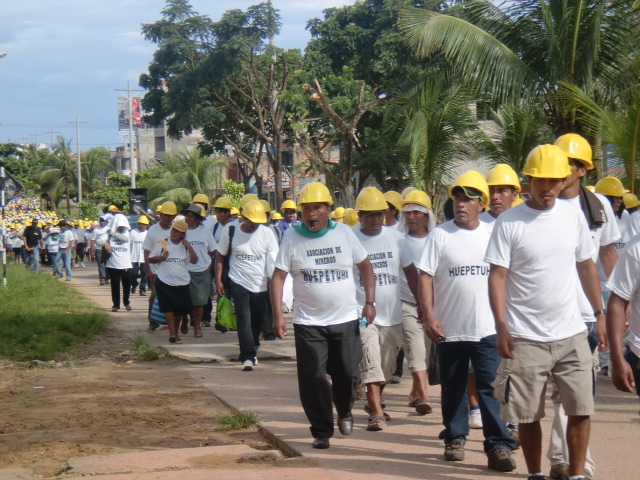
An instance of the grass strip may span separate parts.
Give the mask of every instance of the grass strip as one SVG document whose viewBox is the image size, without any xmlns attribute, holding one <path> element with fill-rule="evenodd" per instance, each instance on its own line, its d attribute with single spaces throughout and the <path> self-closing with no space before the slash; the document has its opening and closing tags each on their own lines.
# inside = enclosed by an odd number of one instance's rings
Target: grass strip
<svg viewBox="0 0 640 480">
<path fill-rule="evenodd" d="M 109 328 L 108 314 L 70 286 L 45 273 L 35 274 L 22 266 L 7 265 L 7 287 L 0 286 L 0 356 L 19 361 L 37 360 L 51 360 L 61 353 L 70 353 L 76 345 L 89 342 L 95 335 L 103 333 Z"/>
</svg>

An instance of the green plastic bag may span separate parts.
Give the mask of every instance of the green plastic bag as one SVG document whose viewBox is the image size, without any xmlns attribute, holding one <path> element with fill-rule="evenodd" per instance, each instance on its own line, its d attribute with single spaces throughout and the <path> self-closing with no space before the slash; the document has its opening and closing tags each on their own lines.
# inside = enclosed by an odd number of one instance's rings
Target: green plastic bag
<svg viewBox="0 0 640 480">
<path fill-rule="evenodd" d="M 219 300 L 217 308 L 217 312 L 216 317 L 219 324 L 230 329 L 237 329 L 237 323 L 235 314 L 233 312 L 234 308 L 231 300 L 226 296 L 222 296 Z"/>
</svg>

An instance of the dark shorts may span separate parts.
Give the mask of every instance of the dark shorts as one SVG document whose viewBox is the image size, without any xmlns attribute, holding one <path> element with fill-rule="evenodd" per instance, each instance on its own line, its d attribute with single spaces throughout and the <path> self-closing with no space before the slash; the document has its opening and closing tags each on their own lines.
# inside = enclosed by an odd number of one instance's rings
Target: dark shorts
<svg viewBox="0 0 640 480">
<path fill-rule="evenodd" d="M 14 253 L 14 255 L 21 255 L 22 253 L 22 248 L 20 247 L 16 248 L 14 248 L 12 249 Z"/>
<path fill-rule="evenodd" d="M 630 365 L 633 373 L 636 388 L 636 392 L 639 397 L 640 395 L 640 358 L 634 354 L 631 350 L 627 348 L 625 352 L 625 358 Z"/>
<path fill-rule="evenodd" d="M 191 313 L 192 305 L 190 296 L 189 285 L 171 286 L 166 284 L 156 277 L 155 286 L 159 308 L 162 313 L 172 312 L 175 314 L 187 314 Z"/>
</svg>

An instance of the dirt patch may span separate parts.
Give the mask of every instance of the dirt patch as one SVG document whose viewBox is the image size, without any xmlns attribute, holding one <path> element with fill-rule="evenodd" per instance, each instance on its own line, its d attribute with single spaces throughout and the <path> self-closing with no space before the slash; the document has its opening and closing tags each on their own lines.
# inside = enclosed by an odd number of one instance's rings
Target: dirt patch
<svg viewBox="0 0 640 480">
<path fill-rule="evenodd" d="M 116 330 L 93 344 L 84 347 L 71 357 L 59 360 L 62 366 L 55 368 L 32 367 L 6 362 L 0 363 L 0 402 L 3 406 L 3 414 L 0 418 L 0 466 L 31 468 L 36 475 L 54 476 L 70 457 L 88 455 L 159 449 L 223 445 L 245 443 L 262 450 L 270 447 L 256 427 L 237 432 L 224 430 L 216 421 L 216 415 L 229 409 L 189 376 L 184 361 L 166 357 L 154 362 L 141 362 L 120 354 L 128 348 L 129 340 Z"/>
</svg>

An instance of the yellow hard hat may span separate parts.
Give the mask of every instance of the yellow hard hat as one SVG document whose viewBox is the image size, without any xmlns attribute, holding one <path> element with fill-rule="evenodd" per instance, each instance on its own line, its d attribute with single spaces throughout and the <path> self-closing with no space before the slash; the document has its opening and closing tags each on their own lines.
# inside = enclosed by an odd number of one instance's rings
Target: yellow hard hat
<svg viewBox="0 0 640 480">
<path fill-rule="evenodd" d="M 118 207 L 117 207 L 114 205 L 110 205 L 108 208 L 108 212 L 117 212 L 119 211 Z"/>
<path fill-rule="evenodd" d="M 237 207 L 233 207 L 233 205 L 230 209 L 230 215 L 238 215 L 239 213 L 239 209 Z"/>
<path fill-rule="evenodd" d="M 587 189 L 593 193 L 595 193 L 595 186 L 591 185 L 589 185 L 585 187 L 587 188 Z"/>
<path fill-rule="evenodd" d="M 473 194 L 469 195 L 470 192 L 467 192 L 466 188 L 473 188 L 481 193 L 484 203 L 489 203 L 489 189 L 486 181 L 483 175 L 478 172 L 473 170 L 469 170 L 458 177 L 454 183 L 449 187 L 448 192 L 449 196 L 453 199 L 454 197 L 452 192 L 457 187 L 461 187 L 469 198 L 473 198 Z"/>
<path fill-rule="evenodd" d="M 514 207 L 524 202 L 523 198 L 519 195 L 518 195 L 516 199 L 512 202 L 512 207 Z"/>
<path fill-rule="evenodd" d="M 399 193 L 395 191 L 388 191 L 384 193 L 384 198 L 386 202 L 390 204 L 398 210 L 402 209 L 403 196 Z"/>
<path fill-rule="evenodd" d="M 403 199 L 406 199 L 407 195 L 412 191 L 418 190 L 417 189 L 417 188 L 413 186 L 407 186 L 402 192 Z"/>
<path fill-rule="evenodd" d="M 214 208 L 225 209 L 231 209 L 233 206 L 232 201 L 229 197 L 223 196 L 219 198 L 218 198 L 214 205 Z"/>
<path fill-rule="evenodd" d="M 387 202 L 382 192 L 375 187 L 365 187 L 361 191 L 356 199 L 355 211 L 381 211 L 387 209 Z"/>
<path fill-rule="evenodd" d="M 283 219 L 282 215 L 278 212 L 273 212 L 271 215 L 271 220 L 278 221 Z"/>
<path fill-rule="evenodd" d="M 598 181 L 595 186 L 595 191 L 603 195 L 617 197 L 623 197 L 625 193 L 625 190 L 620 180 L 616 177 L 608 176 L 610 177 L 605 177 Z"/>
<path fill-rule="evenodd" d="M 156 211 L 158 213 L 162 213 L 162 206 L 160 203 L 158 206 L 157 204 Z"/>
<path fill-rule="evenodd" d="M 271 212 L 271 208 L 269 202 L 265 200 L 260 200 L 261 204 L 262 203 L 265 213 L 268 214 Z"/>
<path fill-rule="evenodd" d="M 281 204 L 280 211 L 283 212 L 288 209 L 291 209 L 296 210 L 297 207 L 295 202 L 292 200 L 286 200 Z"/>
<path fill-rule="evenodd" d="M 636 195 L 632 193 L 625 193 L 623 196 L 623 201 L 625 208 L 630 209 L 630 208 L 634 208 L 640 206 L 640 201 Z"/>
<path fill-rule="evenodd" d="M 188 227 L 187 223 L 183 220 L 176 220 L 172 223 L 171 227 L 174 229 L 184 233 L 185 232 L 187 231 Z"/>
<path fill-rule="evenodd" d="M 243 217 L 250 221 L 254 223 L 262 224 L 267 222 L 267 217 L 262 204 L 259 200 L 251 200 L 243 207 L 242 212 Z"/>
<path fill-rule="evenodd" d="M 404 208 L 404 206 L 410 204 L 415 204 L 423 206 L 428 209 L 432 209 L 432 203 L 430 197 L 426 193 L 416 189 L 408 192 L 408 193 L 402 204 Z"/>
<path fill-rule="evenodd" d="M 209 205 L 210 202 L 208 196 L 204 194 L 200 193 L 197 193 L 193 198 L 191 202 L 192 203 L 203 203 Z"/>
<path fill-rule="evenodd" d="M 359 219 L 358 214 L 355 210 L 351 208 L 347 208 L 345 212 L 345 215 L 344 219 L 345 223 L 351 227 L 352 227 L 358 223 Z"/>
<path fill-rule="evenodd" d="M 555 141 L 554 145 L 558 146 L 566 153 L 567 157 L 579 160 L 584 164 L 587 170 L 591 170 L 594 168 L 592 158 L 592 149 L 587 140 L 578 134 L 570 133 L 561 136 Z"/>
<path fill-rule="evenodd" d="M 313 182 L 304 186 L 298 199 L 298 204 L 301 205 L 307 203 L 326 203 L 333 206 L 333 200 L 327 187 L 319 182 Z"/>
<path fill-rule="evenodd" d="M 537 146 L 531 151 L 527 157 L 525 165 L 523 169 L 523 173 L 528 176 L 540 178 L 544 178 L 563 179 L 569 176 L 571 172 L 567 155 L 563 149 L 557 146 L 547 144 Z"/>
<path fill-rule="evenodd" d="M 161 211 L 162 214 L 171 215 L 177 215 L 177 209 L 176 204 L 170 201 L 167 201 L 162 204 Z"/>
<path fill-rule="evenodd" d="M 248 193 L 243 196 L 240 201 L 240 208 L 241 210 L 245 208 L 246 204 L 251 201 L 259 201 L 259 199 L 257 195 L 250 193 Z"/>
<path fill-rule="evenodd" d="M 518 192 L 522 191 L 517 174 L 508 164 L 497 164 L 487 173 L 486 180 L 488 186 L 497 186 L 502 185 L 513 186 Z"/>
<path fill-rule="evenodd" d="M 137 223 L 143 224 L 145 225 L 149 225 L 150 222 L 149 221 L 147 217 L 148 216 L 143 215 L 138 218 Z"/>
<path fill-rule="evenodd" d="M 345 214 L 345 208 L 341 207 L 337 207 L 334 211 L 331 212 L 330 217 L 331 218 L 333 219 L 344 218 Z"/>
</svg>

